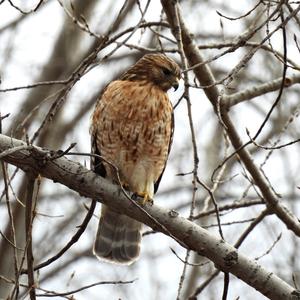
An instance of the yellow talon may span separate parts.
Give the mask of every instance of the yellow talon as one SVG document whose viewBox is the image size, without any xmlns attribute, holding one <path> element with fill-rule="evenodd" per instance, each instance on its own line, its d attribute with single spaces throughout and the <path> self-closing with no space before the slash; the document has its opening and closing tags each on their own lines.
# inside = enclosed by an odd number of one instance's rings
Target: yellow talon
<svg viewBox="0 0 300 300">
<path fill-rule="evenodd" d="M 141 202 L 141 205 L 145 205 L 148 201 L 151 204 L 153 204 L 153 200 L 147 192 L 143 192 L 141 193 L 137 193 L 137 195 L 142 198 L 143 198 Z"/>
</svg>

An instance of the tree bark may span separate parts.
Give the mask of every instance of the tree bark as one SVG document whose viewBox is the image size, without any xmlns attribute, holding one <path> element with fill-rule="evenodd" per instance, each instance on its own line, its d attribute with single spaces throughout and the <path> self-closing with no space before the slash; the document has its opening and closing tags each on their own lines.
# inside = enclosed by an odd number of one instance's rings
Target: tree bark
<svg viewBox="0 0 300 300">
<path fill-rule="evenodd" d="M 265 269 L 254 260 L 248 258 L 231 245 L 192 222 L 178 215 L 175 211 L 164 209 L 156 205 L 146 205 L 141 207 L 136 201 L 130 200 L 120 188 L 74 161 L 72 161 L 64 157 L 56 157 L 60 152 L 49 151 L 38 147 L 28 146 L 21 140 L 14 139 L 4 135 L 0 135 L 0 158 L 4 161 L 20 168 L 27 172 L 32 171 L 38 173 L 44 177 L 64 185 L 77 192 L 82 196 L 91 198 L 103 203 L 114 209 L 148 225 L 154 229 L 170 236 L 183 246 L 196 252 L 212 260 L 220 270 L 231 273 L 239 278 L 257 290 L 268 298 L 276 300 L 289 299 L 293 300 L 300 299 L 300 291 L 298 291 L 271 272 Z M 15 147 L 24 146 L 23 150 Z"/>
</svg>

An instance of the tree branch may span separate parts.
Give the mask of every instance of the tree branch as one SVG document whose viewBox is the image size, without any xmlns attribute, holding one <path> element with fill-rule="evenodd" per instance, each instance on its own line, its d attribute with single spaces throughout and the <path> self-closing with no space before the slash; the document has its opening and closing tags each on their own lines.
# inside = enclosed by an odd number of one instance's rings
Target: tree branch
<svg viewBox="0 0 300 300">
<path fill-rule="evenodd" d="M 235 93 L 231 95 L 223 95 L 223 99 L 224 105 L 226 105 L 228 108 L 235 105 L 240 103 L 254 98 L 280 89 L 282 82 L 282 77 L 275 79 L 272 81 L 256 86 L 253 87 L 240 92 Z M 299 84 L 300 82 L 300 76 L 299 74 L 295 74 L 291 76 L 287 76 L 285 79 L 284 86 L 286 88 L 291 86 L 295 84 Z"/>
<path fill-rule="evenodd" d="M 189 249 L 193 250 L 211 260 L 223 271 L 232 273 L 271 299 L 300 299 L 300 292 L 292 287 L 272 273 L 266 270 L 255 261 L 238 252 L 237 249 L 190 221 L 180 216 L 169 210 L 163 209 L 156 205 L 145 205 L 142 210 L 125 196 L 120 188 L 79 164 L 64 157 L 53 159 L 53 152 L 34 146 L 30 148 L 17 151 L 7 151 L 7 150 L 25 145 L 23 141 L 11 138 L 0 134 L 0 152 L 6 151 L 7 155 L 1 159 L 6 162 L 12 164 L 26 171 L 35 172 L 54 181 L 62 184 L 77 192 L 82 196 L 96 199 L 112 208 L 148 225 L 157 231 L 161 231 L 168 235 L 168 232 L 183 244 Z"/>
<path fill-rule="evenodd" d="M 25 223 L 26 245 L 27 269 L 28 267 L 28 282 L 30 299 L 35 300 L 36 298 L 35 284 L 33 267 L 34 259 L 32 245 L 32 229 L 34 214 L 34 203 L 33 205 L 34 199 L 34 187 L 36 178 L 34 174 L 28 172 L 27 177 L 27 190 L 26 201 L 25 218 L 26 216 Z"/>
<path fill-rule="evenodd" d="M 184 53 L 189 62 L 190 66 L 196 66 L 193 70 L 201 85 L 206 87 L 203 90 L 213 106 L 216 113 L 221 123 L 225 128 L 229 138 L 238 155 L 252 177 L 255 183 L 259 188 L 268 206 L 287 227 L 287 228 L 291 230 L 300 238 L 300 224 L 298 219 L 281 203 L 264 175 L 253 160 L 249 152 L 245 147 L 229 115 L 228 108 L 221 99 L 221 93 L 215 84 L 215 80 L 211 70 L 207 64 L 203 64 L 204 60 L 187 27 L 182 17 L 179 5 L 175 3 L 176 1 L 161 0 L 162 5 L 174 36 L 176 36 L 178 30 L 174 22 L 176 15 L 176 10 L 175 6 L 178 5 L 178 14 L 180 18 L 183 47 Z"/>
</svg>

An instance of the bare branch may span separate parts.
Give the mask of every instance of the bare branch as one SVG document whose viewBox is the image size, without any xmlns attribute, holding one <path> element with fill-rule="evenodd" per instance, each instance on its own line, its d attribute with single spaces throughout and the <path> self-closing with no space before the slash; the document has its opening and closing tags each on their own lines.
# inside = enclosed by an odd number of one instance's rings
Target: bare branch
<svg viewBox="0 0 300 300">
<path fill-rule="evenodd" d="M 100 285 L 111 285 L 130 284 L 137 280 L 135 278 L 134 280 L 126 281 L 104 281 L 98 282 L 84 286 L 75 290 L 74 290 L 67 292 L 61 293 L 53 291 L 49 291 L 44 289 L 39 289 L 42 290 L 46 293 L 42 294 L 37 294 L 37 296 L 42 297 L 56 297 L 60 296 L 61 297 L 71 295 L 92 287 Z"/>
<path fill-rule="evenodd" d="M 117 209 L 123 213 L 146 224 L 156 230 L 163 230 L 152 219 L 154 218 L 158 223 L 163 225 L 170 233 L 184 244 L 188 249 L 193 250 L 213 261 L 222 271 L 229 272 L 235 275 L 271 299 L 282 299 L 282 297 L 288 299 L 294 295 L 300 299 L 300 292 L 296 290 L 271 272 L 269 272 L 253 260 L 248 259 L 246 256 L 238 252 L 234 247 L 190 221 L 156 205 L 147 204 L 141 210 L 128 200 L 119 187 L 113 184 L 77 163 L 62 157 L 55 160 L 51 160 L 50 152 L 34 146 L 31 151 L 27 150 L 16 152 L 4 158 L 6 162 L 14 164 L 26 171 L 32 170 L 56 182 L 59 182 L 77 192 L 82 196 L 88 197 L 98 200 L 112 208 Z M 23 145 L 26 144 L 20 140 L 12 139 L 4 135 L 0 135 L 0 151 L 5 151 L 10 148 Z M 153 218 L 148 218 L 148 213 Z M 147 213 L 143 213 L 144 209 Z"/>
<path fill-rule="evenodd" d="M 253 178 L 254 181 L 259 188 L 265 200 L 269 207 L 286 225 L 290 229 L 298 236 L 300 236 L 300 225 L 298 219 L 284 206 L 279 202 L 279 198 L 274 192 L 272 188 L 262 172 L 254 162 L 249 152 L 245 147 L 241 140 L 235 127 L 230 117 L 226 106 L 221 103 L 220 108 L 221 118 L 232 144 L 236 150 L 240 158 Z M 203 60 L 202 56 L 186 26 L 180 14 L 181 24 L 181 30 L 185 54 L 188 60 L 190 65 L 195 66 L 194 72 L 202 86 L 207 86 L 204 91 L 214 108 L 218 115 L 218 106 L 220 93 L 218 89 L 215 85 L 214 77 L 210 68 L 206 65 L 202 65 Z M 165 0 L 161 0 L 163 6 L 168 18 L 170 24 L 173 30 L 175 11 L 173 5 Z M 297 9 L 300 9 L 300 4 Z"/>
<path fill-rule="evenodd" d="M 282 82 L 282 77 L 280 77 L 270 82 L 250 88 L 240 92 L 229 95 L 224 95 L 222 96 L 223 100 L 223 104 L 227 106 L 228 108 L 244 101 L 250 100 L 256 97 L 275 91 L 280 89 Z M 295 75 L 285 77 L 284 84 L 284 88 L 287 88 L 295 84 L 299 84 L 300 82 L 300 75 L 298 74 L 293 74 Z"/>
<path fill-rule="evenodd" d="M 25 234 L 27 238 L 26 243 L 26 247 L 28 274 L 28 282 L 30 299 L 35 300 L 36 298 L 35 284 L 33 267 L 34 259 L 32 247 L 32 225 L 34 213 L 33 214 L 34 208 L 34 194 L 35 177 L 32 173 L 28 173 L 27 178 L 28 176 L 27 183 L 26 208 L 25 212 L 26 214 L 25 225 Z"/>
</svg>

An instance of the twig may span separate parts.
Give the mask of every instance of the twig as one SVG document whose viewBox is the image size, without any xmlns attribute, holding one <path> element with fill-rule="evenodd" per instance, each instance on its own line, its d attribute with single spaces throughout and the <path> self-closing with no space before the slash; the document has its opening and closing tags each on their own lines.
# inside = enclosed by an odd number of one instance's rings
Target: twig
<svg viewBox="0 0 300 300">
<path fill-rule="evenodd" d="M 253 230 L 266 216 L 270 214 L 268 209 L 264 209 L 259 215 L 248 227 L 239 238 L 234 245 L 238 249 L 246 238 Z"/>
<path fill-rule="evenodd" d="M 26 250 L 27 266 L 28 270 L 27 275 L 28 273 L 28 282 L 30 299 L 35 300 L 36 298 L 35 284 L 33 266 L 34 260 L 32 248 L 32 228 L 33 218 L 34 212 L 33 212 L 35 204 L 34 206 L 33 201 L 34 203 L 33 194 L 36 176 L 32 174 L 28 173 L 27 174 L 27 192 L 26 199 L 25 220 L 25 224 L 26 246 L 27 244 Z"/>
<path fill-rule="evenodd" d="M 189 296 L 188 300 L 196 300 L 198 299 L 197 296 L 198 295 L 210 284 L 212 280 L 218 276 L 220 272 L 220 270 L 216 270 L 195 290 L 191 296 Z"/>
<path fill-rule="evenodd" d="M 45 267 L 49 265 L 61 257 L 65 252 L 71 248 L 71 246 L 75 244 L 79 239 L 84 232 L 92 216 L 96 205 L 96 201 L 94 200 L 93 200 L 89 209 L 82 223 L 77 231 L 72 237 L 66 245 L 55 255 L 50 258 L 46 261 L 41 263 L 34 267 L 34 271 L 38 270 Z M 29 272 L 29 270 L 23 269 L 20 274 L 24 274 Z"/>
<path fill-rule="evenodd" d="M 239 208 L 242 208 L 254 205 L 261 205 L 266 204 L 261 200 L 257 200 L 253 201 L 247 201 L 238 203 L 234 203 L 221 206 L 218 207 L 218 211 L 220 212 L 226 210 L 231 210 Z M 207 211 L 204 211 L 194 216 L 194 219 L 196 219 L 207 216 L 216 212 L 215 208 Z"/>
<path fill-rule="evenodd" d="M 191 134 L 193 154 L 193 160 L 194 164 L 193 169 L 193 176 L 192 185 L 193 183 L 192 199 L 190 207 L 189 219 L 192 219 L 194 214 L 196 197 L 197 186 L 196 182 L 198 177 L 198 170 L 199 160 L 197 148 L 196 137 L 193 120 L 189 90 L 188 86 L 189 78 L 189 74 L 184 72 L 184 90 L 183 97 L 185 98 L 187 107 L 189 124 Z M 181 25 L 179 20 L 179 16 L 177 6 L 178 2 L 174 0 L 173 4 L 174 16 L 174 26 L 177 30 L 174 30 L 174 36 L 177 42 L 179 53 L 181 58 L 182 66 L 184 70 L 188 68 L 187 60 L 184 54 L 183 44 L 181 30 Z M 179 300 L 186 274 L 187 269 L 187 265 L 190 255 L 189 248 L 186 252 L 185 261 L 186 262 L 183 267 L 182 273 L 179 281 L 177 293 L 177 300 Z"/>
<path fill-rule="evenodd" d="M 255 257 L 255 260 L 258 260 L 267 255 L 268 255 L 279 241 L 281 239 L 282 235 L 282 233 L 280 233 L 276 239 L 270 247 L 266 252 L 257 257 Z"/>
<path fill-rule="evenodd" d="M 243 220 L 238 220 L 234 221 L 224 222 L 220 224 L 214 224 L 202 225 L 203 229 L 204 228 L 219 227 L 220 225 L 225 226 L 229 226 L 235 224 L 241 224 L 250 222 L 255 220 L 255 218 L 251 218 Z"/>
<path fill-rule="evenodd" d="M 95 286 L 102 285 L 109 285 L 128 284 L 133 283 L 138 279 L 132 279 L 134 280 L 122 281 L 102 281 L 87 285 L 69 292 L 64 293 L 60 293 L 53 291 L 52 291 L 39 287 L 36 288 L 37 290 L 45 292 L 44 294 L 36 294 L 36 296 L 41 297 L 52 297 L 61 296 L 61 297 L 70 295 L 90 288 Z M 0 275 L 0 280 L 2 280 L 15 286 L 16 282 L 12 280 Z M 28 288 L 28 286 L 24 284 L 20 284 L 20 286 L 27 288 Z"/>
<path fill-rule="evenodd" d="M 38 294 L 35 296 L 42 297 L 49 297 L 66 296 L 77 293 L 84 290 L 88 289 L 95 286 L 102 285 L 112 285 L 129 284 L 133 283 L 138 279 L 132 279 L 134 280 L 124 281 L 102 281 L 98 282 L 88 285 L 82 287 L 68 292 L 62 293 L 58 293 L 58 292 L 43 290 L 47 292 L 43 294 Z M 39 289 L 42 290 L 44 289 Z"/>
<path fill-rule="evenodd" d="M 300 138 L 299 138 L 295 140 L 281 145 L 275 146 L 265 146 L 258 144 L 250 135 L 250 133 L 247 128 L 246 131 L 247 135 L 252 143 L 259 148 L 266 150 L 277 150 L 294 144 L 300 142 Z"/>
<path fill-rule="evenodd" d="M 222 297 L 222 300 L 226 300 L 227 298 L 228 293 L 229 285 L 230 276 L 228 272 L 224 272 L 224 285 Z"/>
<path fill-rule="evenodd" d="M 235 244 L 235 248 L 239 248 L 246 238 L 253 230 L 264 218 L 267 214 L 268 216 L 268 210 L 266 209 L 250 224 L 242 234 L 238 240 Z M 221 271 L 217 270 L 212 273 L 209 278 L 198 287 L 189 298 L 188 300 L 197 300 L 197 295 L 199 295 Z"/>
<path fill-rule="evenodd" d="M 219 212 L 218 205 L 215 198 L 213 193 L 208 186 L 197 177 L 197 181 L 209 194 L 212 200 L 213 205 L 214 205 L 217 221 L 219 232 L 220 235 L 223 240 L 225 240 L 224 237 L 222 230 Z"/>
<path fill-rule="evenodd" d="M 2 238 L 6 240 L 12 247 L 14 250 L 14 248 L 20 251 L 22 251 L 24 250 L 18 247 L 7 237 L 5 235 L 1 230 L 0 232 L 0 236 L 1 234 Z"/>
<path fill-rule="evenodd" d="M 72 76 L 65 80 L 63 80 L 47 81 L 39 82 L 32 84 L 31 84 L 20 86 L 8 88 L 0 89 L 0 92 L 6 92 L 17 91 L 21 89 L 29 89 L 41 86 L 56 85 L 63 85 L 67 84 L 71 81 L 73 80 Z"/>
<path fill-rule="evenodd" d="M 258 136 L 259 136 L 270 117 L 275 108 L 278 104 L 281 99 L 282 94 L 285 84 L 287 67 L 286 62 L 287 52 L 286 35 L 286 31 L 284 26 L 282 26 L 283 43 L 284 53 L 284 61 L 282 74 L 282 78 L 280 87 L 278 95 L 273 104 L 259 128 L 253 138 L 253 140 L 256 140 Z M 283 14 L 283 10 L 281 10 L 280 13 L 282 24 L 285 22 Z M 298 7 L 300 11 L 300 4 Z"/>
<path fill-rule="evenodd" d="M 14 223 L 14 219 L 10 203 L 8 188 L 9 189 L 8 181 L 7 166 L 7 164 L 3 162 L 5 161 L 1 161 L 1 164 L 4 182 L 4 189 L 9 219 L 10 225 L 10 232 L 12 239 L 12 244 L 16 246 L 16 232 Z M 15 281 L 16 283 L 14 287 L 13 293 L 12 296 L 15 292 L 15 296 L 17 299 L 19 292 L 19 286 L 18 265 L 18 261 L 17 248 L 13 247 L 14 268 Z"/>
<path fill-rule="evenodd" d="M 237 50 L 237 49 L 245 44 L 245 42 L 252 38 L 260 29 L 264 27 L 267 22 L 275 15 L 276 15 L 279 9 L 280 5 L 278 5 L 278 7 L 274 10 L 270 16 L 255 28 L 244 34 L 238 37 L 236 44 L 220 54 L 219 54 L 208 60 L 199 62 L 193 65 L 183 72 L 187 72 L 212 62 L 213 61 L 229 53 L 231 53 Z M 265 43 L 265 38 L 258 46 L 254 48 L 247 54 L 244 57 L 241 61 L 226 77 L 221 80 L 217 82 L 212 82 L 211 84 L 207 85 L 206 84 L 201 87 L 205 88 L 208 88 L 214 86 L 215 84 L 219 84 L 224 82 L 227 79 L 233 76 L 245 63 L 251 59 L 255 52 L 259 49 L 261 44 Z M 274 33 L 280 28 L 278 26 L 275 30 L 270 33 L 270 36 Z"/>
<path fill-rule="evenodd" d="M 27 12 L 23 10 L 19 7 L 15 5 L 12 1 L 13 0 L 8 0 L 8 1 L 12 7 L 19 11 L 21 13 L 25 15 L 29 14 L 33 12 L 38 11 L 36 10 L 40 7 L 44 0 L 40 0 L 38 4 L 35 6 L 36 7 L 28 11 Z"/>
<path fill-rule="evenodd" d="M 191 263 L 186 260 L 182 259 L 176 252 L 173 248 L 170 247 L 171 252 L 183 263 L 188 265 L 189 266 L 197 267 L 206 265 L 212 262 L 208 261 L 207 261 L 203 263 Z"/>
<path fill-rule="evenodd" d="M 262 2 L 263 1 L 259 0 L 255 5 L 254 7 L 244 14 L 238 17 L 229 17 L 224 15 L 218 11 L 216 11 L 218 15 L 229 20 L 233 21 L 238 20 L 244 18 L 249 15 L 255 10 L 257 9 L 260 4 L 262 4 Z"/>
</svg>

